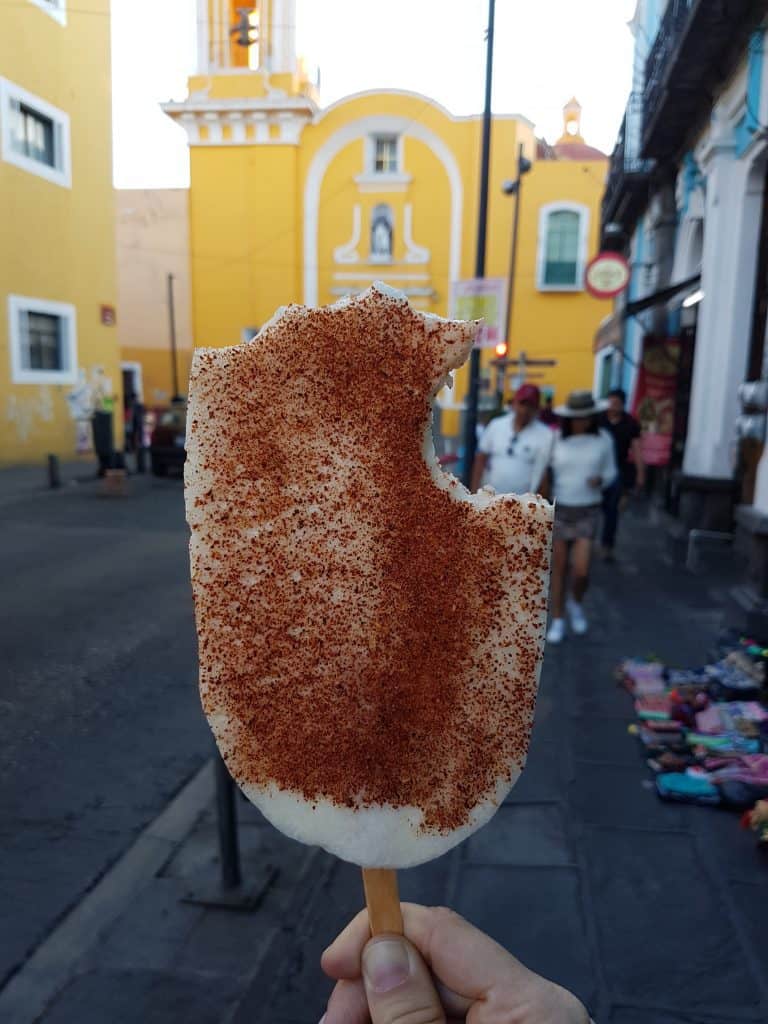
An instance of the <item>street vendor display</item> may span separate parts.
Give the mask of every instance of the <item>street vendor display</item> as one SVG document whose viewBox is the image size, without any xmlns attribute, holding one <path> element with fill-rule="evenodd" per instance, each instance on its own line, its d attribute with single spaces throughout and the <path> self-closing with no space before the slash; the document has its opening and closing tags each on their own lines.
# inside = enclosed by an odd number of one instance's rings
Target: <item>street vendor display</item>
<svg viewBox="0 0 768 1024">
<path fill-rule="evenodd" d="M 532 723 L 545 626 L 552 509 L 541 497 L 471 493 L 437 464 L 431 433 L 431 400 L 469 354 L 478 325 L 416 313 L 401 294 L 377 284 L 362 295 L 322 309 L 283 307 L 249 344 L 195 351 L 190 383 L 185 481 L 203 706 L 229 770 L 249 799 L 284 833 L 368 869 L 395 869 L 420 864 L 448 850 L 491 819 L 524 766 Z M 367 873 L 369 908 L 397 906 L 393 874 Z M 383 883 L 384 904 L 372 890 Z M 390 915 L 381 927 L 397 927 Z"/>
</svg>

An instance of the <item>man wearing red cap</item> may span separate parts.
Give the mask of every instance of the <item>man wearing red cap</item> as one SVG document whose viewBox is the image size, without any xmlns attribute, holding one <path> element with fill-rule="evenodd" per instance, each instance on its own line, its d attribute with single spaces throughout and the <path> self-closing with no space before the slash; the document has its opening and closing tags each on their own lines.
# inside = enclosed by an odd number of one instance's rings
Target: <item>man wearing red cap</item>
<svg viewBox="0 0 768 1024">
<path fill-rule="evenodd" d="M 514 395 L 512 412 L 491 420 L 480 439 L 472 473 L 472 490 L 476 491 L 482 483 L 492 486 L 497 493 L 542 493 L 545 488 L 545 473 L 550 460 L 555 433 L 539 422 L 540 391 L 534 384 L 523 384 Z"/>
</svg>

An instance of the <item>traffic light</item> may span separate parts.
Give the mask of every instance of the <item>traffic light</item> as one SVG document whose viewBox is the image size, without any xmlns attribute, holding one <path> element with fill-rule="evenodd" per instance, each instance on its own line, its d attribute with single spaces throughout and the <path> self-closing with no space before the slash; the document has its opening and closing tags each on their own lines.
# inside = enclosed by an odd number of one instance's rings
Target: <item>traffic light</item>
<svg viewBox="0 0 768 1024">
<path fill-rule="evenodd" d="M 506 341 L 502 341 L 497 343 L 495 347 L 495 353 L 498 358 L 502 358 L 506 357 L 508 348 Z"/>
</svg>

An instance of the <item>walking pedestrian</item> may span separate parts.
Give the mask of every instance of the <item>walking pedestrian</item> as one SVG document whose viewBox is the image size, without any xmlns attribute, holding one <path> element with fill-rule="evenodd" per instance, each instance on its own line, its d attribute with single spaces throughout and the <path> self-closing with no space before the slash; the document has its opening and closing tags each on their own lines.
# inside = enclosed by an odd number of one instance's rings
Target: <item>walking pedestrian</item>
<svg viewBox="0 0 768 1024">
<path fill-rule="evenodd" d="M 553 409 L 553 395 L 545 393 L 544 400 L 544 406 L 539 414 L 539 419 L 543 424 L 551 429 L 556 430 L 559 428 L 559 420 Z"/>
<path fill-rule="evenodd" d="M 556 412 L 561 418 L 561 430 L 555 442 L 551 461 L 553 482 L 552 489 L 555 502 L 555 514 L 551 584 L 551 622 L 547 635 L 547 643 L 556 644 L 563 640 L 566 630 L 564 613 L 566 609 L 573 633 L 579 636 L 587 632 L 588 624 L 582 605 L 588 586 L 592 547 L 597 534 L 600 518 L 602 491 L 613 482 L 617 474 L 614 446 L 610 435 L 598 427 L 597 417 L 600 409 L 590 392 L 581 390 L 570 393 L 565 405 L 557 407 Z M 566 601 L 566 587 L 570 583 L 570 594 Z"/>
<path fill-rule="evenodd" d="M 613 483 L 603 491 L 603 522 L 601 540 L 602 554 L 606 561 L 613 561 L 616 536 L 621 506 L 623 497 L 634 489 L 642 490 L 645 485 L 645 470 L 640 439 L 641 429 L 637 420 L 626 411 L 626 393 L 619 387 L 608 392 L 608 407 L 598 417 L 599 426 L 610 433 L 613 439 L 618 473 Z"/>
<path fill-rule="evenodd" d="M 472 471 L 471 488 L 475 492 L 482 483 L 489 484 L 498 493 L 511 493 L 520 494 L 541 492 L 545 484 L 545 474 L 550 460 L 554 436 L 537 418 L 540 402 L 540 391 L 535 385 L 523 384 L 515 394 L 512 411 L 490 421 L 480 439 Z"/>
</svg>

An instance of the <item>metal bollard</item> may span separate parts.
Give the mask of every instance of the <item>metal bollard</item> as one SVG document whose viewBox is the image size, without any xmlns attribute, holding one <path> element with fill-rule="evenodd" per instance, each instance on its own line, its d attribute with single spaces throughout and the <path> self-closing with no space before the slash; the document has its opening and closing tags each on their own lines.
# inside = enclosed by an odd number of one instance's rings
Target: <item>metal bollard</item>
<svg viewBox="0 0 768 1024">
<path fill-rule="evenodd" d="M 264 896 L 279 874 L 279 869 L 269 862 L 251 866 L 253 878 L 245 885 L 242 881 L 236 807 L 237 789 L 218 750 L 215 755 L 215 781 L 220 869 L 218 881 L 203 879 L 191 888 L 181 897 L 182 901 L 207 907 L 237 911 L 251 911 L 257 908 Z"/>
<path fill-rule="evenodd" d="M 59 457 L 51 453 L 47 457 L 47 468 L 49 488 L 54 489 L 61 487 L 60 468 Z"/>
<path fill-rule="evenodd" d="M 236 794 L 236 787 L 220 754 L 216 759 L 216 792 L 222 887 L 232 889 L 240 886 L 242 880 L 241 875 L 235 798 Z"/>
</svg>

